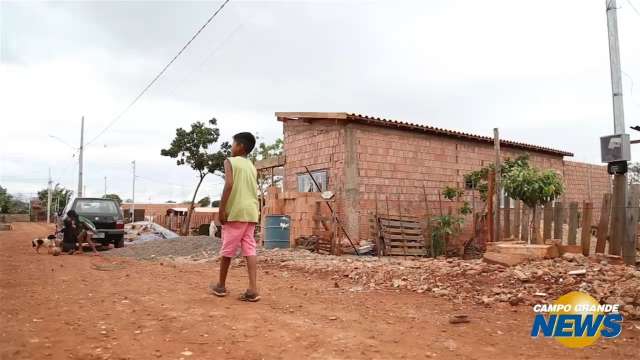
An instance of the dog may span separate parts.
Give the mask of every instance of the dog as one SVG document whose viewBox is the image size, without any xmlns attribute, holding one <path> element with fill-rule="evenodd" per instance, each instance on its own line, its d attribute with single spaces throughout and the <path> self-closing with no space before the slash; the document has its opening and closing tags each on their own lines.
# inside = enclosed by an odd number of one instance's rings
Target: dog
<svg viewBox="0 0 640 360">
<path fill-rule="evenodd" d="M 56 236 L 54 235 L 48 235 L 46 239 L 38 238 L 32 240 L 32 246 L 36 251 L 38 254 L 41 247 L 46 247 L 47 249 L 47 253 L 51 254 L 53 248 L 57 246 Z"/>
</svg>

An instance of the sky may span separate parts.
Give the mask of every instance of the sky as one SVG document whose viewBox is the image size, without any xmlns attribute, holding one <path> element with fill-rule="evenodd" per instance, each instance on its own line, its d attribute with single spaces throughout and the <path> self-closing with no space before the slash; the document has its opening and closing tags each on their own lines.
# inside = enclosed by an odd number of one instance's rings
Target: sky
<svg viewBox="0 0 640 360">
<path fill-rule="evenodd" d="M 85 140 L 89 142 L 84 155 L 85 196 L 101 196 L 106 188 L 124 199 L 132 197 L 132 160 L 136 160 L 136 202 L 184 201 L 191 198 L 197 179 L 192 169 L 176 166 L 175 160 L 160 156 L 160 150 L 169 146 L 177 128 L 216 117 L 224 141 L 239 131 L 252 131 L 269 143 L 282 135 L 282 127 L 273 114 L 278 111 L 302 111 L 353 112 L 491 136 L 497 126 L 502 138 L 571 151 L 576 161 L 600 163 L 599 137 L 613 133 L 613 120 L 605 0 L 367 1 L 231 1 L 147 93 L 101 136 L 95 138 L 124 109 L 219 7 L 222 1 L 200 2 L 141 1 L 15 2 L 0 0 L 0 184 L 11 192 L 26 196 L 46 187 L 50 169 L 53 183 L 76 190 L 81 117 L 85 117 Z M 618 12 L 626 126 L 640 125 L 640 0 L 618 0 Z M 220 197 L 223 180 L 209 175 L 197 196 Z M 640 147 L 632 150 L 632 158 L 640 160 Z"/>
</svg>

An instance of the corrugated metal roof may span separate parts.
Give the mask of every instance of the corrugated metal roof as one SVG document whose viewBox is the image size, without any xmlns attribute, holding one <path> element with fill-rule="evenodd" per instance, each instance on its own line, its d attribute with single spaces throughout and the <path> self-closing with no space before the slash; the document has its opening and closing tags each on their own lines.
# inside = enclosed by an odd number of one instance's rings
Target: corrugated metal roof
<svg viewBox="0 0 640 360">
<path fill-rule="evenodd" d="M 492 137 L 477 135 L 453 130 L 449 130 L 430 126 L 393 120 L 353 113 L 321 112 L 276 112 L 275 114 L 279 120 L 292 119 L 305 119 L 309 120 L 316 119 L 335 119 L 351 121 L 355 121 L 372 125 L 416 131 L 464 139 L 479 142 L 493 144 L 494 141 Z M 573 156 L 573 153 L 546 147 L 501 139 L 500 144 L 504 146 L 546 153 L 563 156 Z"/>
</svg>

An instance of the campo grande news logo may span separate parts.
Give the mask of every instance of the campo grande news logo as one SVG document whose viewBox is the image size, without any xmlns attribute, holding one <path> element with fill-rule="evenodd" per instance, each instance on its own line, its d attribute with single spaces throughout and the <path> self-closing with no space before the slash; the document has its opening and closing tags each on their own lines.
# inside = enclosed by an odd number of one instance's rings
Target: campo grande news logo
<svg viewBox="0 0 640 360">
<path fill-rule="evenodd" d="M 605 338 L 613 338 L 619 336 L 622 330 L 622 315 L 618 312 L 619 304 L 601 304 L 588 294 L 578 291 L 573 291 L 560 297 L 552 304 L 538 304 L 533 307 L 534 312 L 536 313 L 531 332 L 532 337 L 544 336 L 554 338 L 563 345 L 570 348 L 579 348 L 589 346 L 595 343 L 601 336 Z"/>
</svg>

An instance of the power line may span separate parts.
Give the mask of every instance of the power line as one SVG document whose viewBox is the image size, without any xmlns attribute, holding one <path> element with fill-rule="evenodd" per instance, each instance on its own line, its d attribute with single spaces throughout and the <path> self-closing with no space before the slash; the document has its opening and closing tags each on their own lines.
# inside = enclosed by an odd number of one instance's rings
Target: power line
<svg viewBox="0 0 640 360">
<path fill-rule="evenodd" d="M 635 7 L 631 1 L 632 0 L 626 0 L 627 2 L 633 10 L 639 17 L 640 15 L 640 11 Z"/>
<path fill-rule="evenodd" d="M 86 147 L 91 144 L 101 136 L 115 124 L 119 120 L 124 116 L 146 92 L 166 71 L 196 38 L 211 22 L 226 5 L 231 0 L 225 0 L 221 5 L 198 30 L 192 37 L 165 66 L 153 79 L 133 100 L 125 109 L 121 112 L 102 130 L 95 137 L 85 144 Z"/>
</svg>

